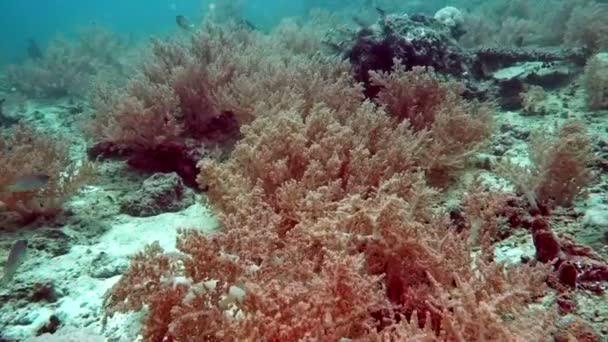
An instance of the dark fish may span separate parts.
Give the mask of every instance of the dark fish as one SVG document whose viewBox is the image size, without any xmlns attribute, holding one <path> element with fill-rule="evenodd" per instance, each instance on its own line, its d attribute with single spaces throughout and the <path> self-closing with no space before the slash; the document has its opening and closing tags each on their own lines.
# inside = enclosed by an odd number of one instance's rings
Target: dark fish
<svg viewBox="0 0 608 342">
<path fill-rule="evenodd" d="M 177 15 L 176 18 L 176 22 L 179 27 L 187 31 L 191 31 L 195 28 L 193 24 L 189 21 L 189 19 L 182 15 Z"/>
<path fill-rule="evenodd" d="M 255 31 L 257 28 L 253 23 L 246 19 L 241 19 L 240 21 L 239 19 L 237 25 L 242 27 L 250 31 Z"/>
<path fill-rule="evenodd" d="M 352 18 L 353 22 L 357 24 L 360 28 L 364 28 L 368 27 L 368 24 L 361 18 L 357 16 L 352 16 Z"/>
<path fill-rule="evenodd" d="M 381 18 L 385 18 L 386 16 L 386 11 L 383 9 L 377 6 L 374 7 L 376 11 L 377 11 Z"/>
<path fill-rule="evenodd" d="M 17 123 L 19 121 L 18 120 L 10 116 L 6 115 L 4 111 L 3 110 L 3 106 L 6 100 L 5 98 L 0 98 L 0 128 L 4 127 L 8 127 Z"/>
<path fill-rule="evenodd" d="M 27 240 L 17 240 L 12 247 L 5 266 L 3 275 L 0 281 L 0 286 L 4 286 L 11 281 L 16 272 L 19 267 L 23 262 L 27 253 Z"/>
<path fill-rule="evenodd" d="M 322 43 L 323 44 L 329 49 L 330 49 L 332 53 L 341 54 L 347 49 L 343 46 L 343 44 L 333 42 L 325 40 L 323 40 Z"/>
<path fill-rule="evenodd" d="M 42 59 L 43 55 L 42 51 L 37 42 L 32 38 L 31 37 L 28 41 L 28 46 L 27 51 L 29 58 L 35 60 Z"/>
<path fill-rule="evenodd" d="M 50 179 L 49 175 L 39 174 L 32 174 L 34 175 L 29 175 L 18 178 L 16 181 L 6 187 L 6 192 L 16 193 L 36 191 L 42 189 L 46 187 Z"/>
</svg>

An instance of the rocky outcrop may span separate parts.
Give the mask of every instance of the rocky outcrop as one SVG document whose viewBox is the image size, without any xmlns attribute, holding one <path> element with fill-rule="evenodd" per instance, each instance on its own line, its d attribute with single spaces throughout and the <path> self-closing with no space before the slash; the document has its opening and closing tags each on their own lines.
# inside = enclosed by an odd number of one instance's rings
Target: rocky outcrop
<svg viewBox="0 0 608 342">
<path fill-rule="evenodd" d="M 121 204 L 121 212 L 132 216 L 141 217 L 146 217 L 168 212 L 176 212 L 186 208 L 194 203 L 194 194 L 192 190 L 186 187 L 180 177 L 174 172 L 169 174 L 156 174 L 145 180 L 141 188 L 137 191 L 125 197 Z"/>
<path fill-rule="evenodd" d="M 390 71 L 396 58 L 408 69 L 417 66 L 433 67 L 435 71 L 455 77 L 464 83 L 467 89 L 465 96 L 483 99 L 494 99 L 506 108 L 511 109 L 522 107 L 518 95 L 529 85 L 535 85 L 551 88 L 561 87 L 569 83 L 581 71 L 590 53 L 584 49 L 512 47 L 465 49 L 458 44 L 457 39 L 462 32 L 457 20 L 452 19 L 455 15 L 453 10 L 447 14 L 435 16 L 399 14 L 384 15 L 373 25 L 361 28 L 354 36 L 351 43 L 339 45 L 344 47 L 344 53 L 353 65 L 355 78 L 365 85 L 366 95 L 370 98 L 375 97 L 379 89 L 369 82 L 369 71 L 374 70 Z"/>
<path fill-rule="evenodd" d="M 432 67 L 438 72 L 450 74 L 460 77 L 468 74 L 468 67 L 471 63 L 469 54 L 459 47 L 453 36 L 453 28 L 442 21 L 423 15 L 392 14 L 384 16 L 376 23 L 369 27 L 359 30 L 352 44 L 347 48 L 346 55 L 354 66 L 356 79 L 366 85 L 366 96 L 374 97 L 379 90 L 369 84 L 369 70 L 376 70 L 388 71 L 392 68 L 394 59 L 400 59 L 402 64 L 409 69 L 415 66 L 425 66 Z"/>
</svg>

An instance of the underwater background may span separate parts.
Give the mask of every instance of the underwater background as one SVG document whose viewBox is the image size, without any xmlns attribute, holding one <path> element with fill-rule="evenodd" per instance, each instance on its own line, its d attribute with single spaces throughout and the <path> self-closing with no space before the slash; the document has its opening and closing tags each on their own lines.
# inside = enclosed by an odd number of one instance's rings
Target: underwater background
<svg viewBox="0 0 608 342">
<path fill-rule="evenodd" d="M 44 1 L 34 5 L 19 0 L 7 0 L 0 3 L 0 9 L 3 19 L 0 23 L 0 29 L 3 33 L 0 48 L 2 60 L 14 62 L 24 57 L 28 39 L 35 39 L 42 47 L 57 34 L 75 36 L 82 27 L 100 25 L 125 37 L 136 39 L 143 39 L 156 35 L 161 36 L 176 31 L 175 18 L 179 14 L 186 15 L 194 22 L 199 23 L 209 11 L 209 6 L 215 2 L 210 0 L 146 1 L 142 0 L 126 1 L 115 0 L 86 2 L 72 0 Z M 286 17 L 306 17 L 311 9 L 320 7 L 331 9 L 343 7 L 345 2 L 333 0 L 321 1 L 299 0 L 286 3 L 278 1 L 241 1 L 236 1 L 239 11 L 245 17 L 255 21 L 260 28 L 268 29 Z M 352 1 L 355 6 L 362 1 Z"/>
<path fill-rule="evenodd" d="M 0 341 L 341 341 L 608 341 L 608 2 L 599 0 L 428 0 L 322 0 L 28 1 L 4 0 L 0 4 Z"/>
</svg>

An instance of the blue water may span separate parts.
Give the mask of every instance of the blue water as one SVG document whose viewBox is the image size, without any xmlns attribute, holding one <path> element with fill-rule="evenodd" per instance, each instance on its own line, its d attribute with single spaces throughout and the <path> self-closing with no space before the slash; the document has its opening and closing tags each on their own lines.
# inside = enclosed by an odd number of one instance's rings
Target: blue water
<svg viewBox="0 0 608 342">
<path fill-rule="evenodd" d="M 69 36 L 83 26 L 100 25 L 127 37 L 136 38 L 165 34 L 175 30 L 175 16 L 179 14 L 185 15 L 194 22 L 199 22 L 213 0 L 41 0 L 0 0 L 0 61 L 16 62 L 24 56 L 28 39 L 34 39 L 43 48 L 50 39 L 59 33 Z M 300 0 L 292 1 L 270 0 L 245 1 L 244 17 L 261 27 L 270 27 L 283 17 L 304 15 L 314 6 L 334 7 L 349 2 L 334 0 Z"/>
<path fill-rule="evenodd" d="M 12 60 L 23 55 L 28 39 L 33 38 L 42 46 L 58 33 L 67 34 L 73 33 L 80 27 L 98 24 L 120 33 L 138 37 L 147 35 L 160 34 L 174 28 L 176 12 L 190 14 L 194 17 L 201 17 L 201 0 L 180 0 L 176 1 L 156 0 L 149 1 L 143 0 L 91 0 L 87 1 L 75 0 L 1 0 L 0 5 L 0 50 L 3 57 Z"/>
</svg>

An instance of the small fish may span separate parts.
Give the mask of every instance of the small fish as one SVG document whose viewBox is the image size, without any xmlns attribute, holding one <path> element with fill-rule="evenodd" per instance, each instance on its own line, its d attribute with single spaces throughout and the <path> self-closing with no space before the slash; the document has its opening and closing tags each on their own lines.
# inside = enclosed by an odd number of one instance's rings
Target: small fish
<svg viewBox="0 0 608 342">
<path fill-rule="evenodd" d="M 374 7 L 376 11 L 377 11 L 381 18 L 386 18 L 386 11 L 382 8 L 378 6 L 376 6 Z"/>
<path fill-rule="evenodd" d="M 237 25 L 246 29 L 247 30 L 251 31 L 255 31 L 257 29 L 255 25 L 250 21 L 246 19 L 242 19 L 237 21 Z"/>
<path fill-rule="evenodd" d="M 353 22 L 359 26 L 361 28 L 365 28 L 369 26 L 363 19 L 355 15 L 356 16 L 352 16 L 352 18 Z"/>
<path fill-rule="evenodd" d="M 12 247 L 5 266 L 3 275 L 0 281 L 0 286 L 3 286 L 10 282 L 18 269 L 25 259 L 27 250 L 27 240 L 17 240 Z"/>
<path fill-rule="evenodd" d="M 19 178 L 11 184 L 6 187 L 5 190 L 6 192 L 15 193 L 30 192 L 39 190 L 45 188 L 48 184 L 50 178 L 48 175 L 40 174 L 33 174 L 31 175 L 27 175 Z"/>
<path fill-rule="evenodd" d="M 32 38 L 31 37 L 28 41 L 27 53 L 29 58 L 33 60 L 38 60 L 43 58 L 43 53 L 37 42 Z"/>
<path fill-rule="evenodd" d="M 182 15 L 177 15 L 176 18 L 176 22 L 179 27 L 187 31 L 191 31 L 194 30 L 195 26 L 189 20 L 189 19 Z"/>
<path fill-rule="evenodd" d="M 323 40 L 322 43 L 323 44 L 330 49 L 333 53 L 340 54 L 344 52 L 345 48 L 343 48 L 339 43 L 335 43 L 330 41 Z"/>
</svg>

